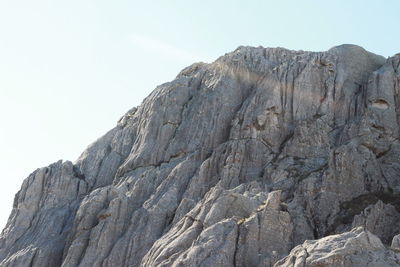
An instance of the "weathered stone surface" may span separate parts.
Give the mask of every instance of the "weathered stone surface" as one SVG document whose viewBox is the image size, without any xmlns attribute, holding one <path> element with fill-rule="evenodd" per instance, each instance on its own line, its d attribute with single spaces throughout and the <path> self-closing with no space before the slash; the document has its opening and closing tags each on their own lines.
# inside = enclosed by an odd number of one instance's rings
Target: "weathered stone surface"
<svg viewBox="0 0 400 267">
<path fill-rule="evenodd" d="M 294 266 L 292 267 L 309 266 L 321 267 L 328 266 L 336 266 L 340 267 L 355 266 L 359 267 L 366 266 L 400 266 L 400 255 L 386 249 L 378 237 L 375 236 L 361 227 L 339 235 L 333 235 L 317 240 L 307 241 L 300 245 L 294 248 L 290 254 L 279 262 L 275 264 L 275 267 L 285 267 Z"/>
<path fill-rule="evenodd" d="M 400 235 L 395 235 L 397 236 L 394 236 L 391 244 L 391 248 L 395 250 L 396 252 L 400 252 Z"/>
<path fill-rule="evenodd" d="M 66 239 L 71 229 L 75 215 L 76 210 L 79 205 L 79 199 L 88 191 L 88 185 L 75 170 L 71 162 L 62 162 L 61 161 L 44 168 L 38 169 L 25 180 L 20 191 L 15 198 L 13 210 L 5 229 L 3 230 L 0 240 L 1 266 L 56 266 L 61 264 L 63 251 Z"/>
<path fill-rule="evenodd" d="M 348 259 L 354 259 L 354 265 L 368 263 L 354 255 L 362 249 L 371 266 L 397 265 L 395 253 L 384 247 L 378 237 L 387 245 L 398 248 L 400 197 L 400 55 L 385 59 L 354 45 L 341 45 L 324 52 L 293 51 L 281 48 L 241 47 L 209 64 L 197 63 L 185 69 L 172 81 L 159 86 L 137 107 L 130 110 L 120 119 L 117 126 L 87 148 L 76 162 L 59 162 L 36 171 L 26 179 L 15 199 L 14 208 L 7 225 L 0 236 L 0 266 L 271 266 L 277 262 L 291 266 L 290 259 L 328 264 L 322 257 L 324 253 L 344 266 L 352 266 Z M 300 255 L 310 243 L 316 255 Z M 342 245 L 342 250 L 329 254 L 326 249 Z M 359 230 L 349 231 L 360 224 L 372 233 Z M 289 258 L 282 260 L 294 247 Z"/>
<path fill-rule="evenodd" d="M 355 216 L 352 224 L 352 228 L 359 226 L 363 226 L 365 229 L 378 236 L 382 242 L 386 244 L 390 244 L 393 238 L 396 234 L 400 232 L 400 224 L 398 223 L 400 219 L 400 214 L 396 210 L 391 204 L 384 204 L 380 199 L 376 204 L 368 207 L 360 214 Z"/>
</svg>

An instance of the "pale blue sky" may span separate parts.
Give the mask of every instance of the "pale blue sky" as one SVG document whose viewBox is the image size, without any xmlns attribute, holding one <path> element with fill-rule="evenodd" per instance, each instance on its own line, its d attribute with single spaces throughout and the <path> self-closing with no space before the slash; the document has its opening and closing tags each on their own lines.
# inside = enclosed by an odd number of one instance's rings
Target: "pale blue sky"
<svg viewBox="0 0 400 267">
<path fill-rule="evenodd" d="M 400 52 L 400 38 L 398 33 L 400 0 L 358 1 L 294 1 L 219 1 L 215 0 L 191 1 L 187 0 L 153 1 L 94 1 L 78 0 L 62 1 L 0 0 L 0 201 L 0 228 L 4 225 L 12 206 L 12 201 L 24 178 L 36 169 L 61 159 L 75 160 L 87 145 L 111 128 L 125 111 L 139 104 L 158 84 L 171 80 L 184 67 L 196 61 L 210 62 L 241 45 L 272 47 L 280 46 L 292 49 L 321 51 L 342 43 L 353 43 L 386 57 Z"/>
</svg>

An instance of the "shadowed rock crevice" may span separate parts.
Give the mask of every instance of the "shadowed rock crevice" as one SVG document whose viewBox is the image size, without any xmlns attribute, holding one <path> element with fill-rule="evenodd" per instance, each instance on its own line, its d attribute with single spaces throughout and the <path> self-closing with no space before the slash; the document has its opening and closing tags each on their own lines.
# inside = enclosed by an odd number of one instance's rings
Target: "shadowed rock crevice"
<svg viewBox="0 0 400 267">
<path fill-rule="evenodd" d="M 326 235 L 333 234 L 338 227 L 350 224 L 353 222 L 355 216 L 361 214 L 367 207 L 372 206 L 380 202 L 385 204 L 389 204 L 398 212 L 400 212 L 400 195 L 389 192 L 375 192 L 371 193 L 368 193 L 357 197 L 349 201 L 344 202 L 340 204 L 340 212 L 337 214 L 334 222 L 331 226 Z M 400 229 L 400 225 L 390 225 L 386 226 Z"/>
</svg>

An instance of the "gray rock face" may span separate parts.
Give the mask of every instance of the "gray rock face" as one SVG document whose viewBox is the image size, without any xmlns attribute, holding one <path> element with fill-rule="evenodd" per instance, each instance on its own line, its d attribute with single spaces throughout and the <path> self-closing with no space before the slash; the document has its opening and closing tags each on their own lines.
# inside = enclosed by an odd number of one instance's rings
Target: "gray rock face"
<svg viewBox="0 0 400 267">
<path fill-rule="evenodd" d="M 87 148 L 75 163 L 61 161 L 36 171 L 25 180 L 15 199 L 13 210 L 6 227 L 0 236 L 0 266 L 274 266 L 399 266 L 400 200 L 400 55 L 386 59 L 353 45 L 341 45 L 324 52 L 291 51 L 281 48 L 241 47 L 210 64 L 198 63 L 183 70 L 173 81 L 159 86 L 139 106 L 128 111 L 114 128 Z"/>
<path fill-rule="evenodd" d="M 285 267 L 294 266 L 292 267 L 309 266 L 321 267 L 328 266 L 339 266 L 337 267 L 354 266 L 360 267 L 367 266 L 400 266 L 400 254 L 397 254 L 392 251 L 388 251 L 378 238 L 369 232 L 364 230 L 360 227 L 348 232 L 338 235 L 334 235 L 323 238 L 319 240 L 307 241 L 293 249 L 290 255 L 278 262 L 274 267 Z"/>
</svg>

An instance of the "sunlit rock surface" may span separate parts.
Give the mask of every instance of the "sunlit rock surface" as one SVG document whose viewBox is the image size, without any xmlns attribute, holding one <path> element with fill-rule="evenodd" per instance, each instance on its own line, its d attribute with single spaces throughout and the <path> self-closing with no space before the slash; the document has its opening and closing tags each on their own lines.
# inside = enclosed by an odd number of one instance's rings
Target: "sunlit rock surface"
<svg viewBox="0 0 400 267">
<path fill-rule="evenodd" d="M 114 128 L 88 147 L 76 162 L 62 161 L 37 170 L 25 180 L 15 199 L 12 213 L 0 237 L 0 266 L 272 266 L 400 266 L 400 163 L 399 127 L 400 123 L 400 55 L 386 59 L 354 45 L 341 45 L 324 52 L 293 51 L 281 48 L 241 47 L 210 64 L 198 63 L 186 68 L 172 81 L 159 86 L 139 106 L 128 111 Z"/>
</svg>

